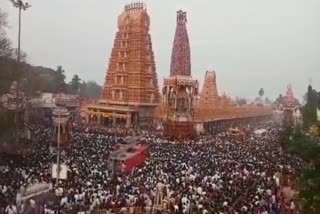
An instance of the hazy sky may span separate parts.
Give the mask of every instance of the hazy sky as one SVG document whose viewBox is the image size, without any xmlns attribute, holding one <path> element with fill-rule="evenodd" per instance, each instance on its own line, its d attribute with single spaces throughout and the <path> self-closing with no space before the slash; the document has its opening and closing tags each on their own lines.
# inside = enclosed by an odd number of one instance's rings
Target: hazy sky
<svg viewBox="0 0 320 214">
<path fill-rule="evenodd" d="M 272 97 L 285 92 L 287 84 L 291 83 L 296 94 L 300 96 L 306 91 L 306 87 L 312 77 L 314 87 L 320 90 L 320 0 L 315 0 L 146 0 L 148 11 L 151 18 L 151 34 L 159 82 L 162 84 L 163 77 L 169 75 L 170 58 L 176 22 L 176 10 L 182 9 L 187 11 L 189 37 L 191 45 L 192 75 L 202 82 L 206 69 L 214 69 L 217 74 L 219 93 L 225 92 L 230 95 L 252 97 L 256 96 L 260 87 L 264 88 L 267 96 Z M 29 63 L 54 68 L 58 65 L 62 65 L 66 71 L 68 81 L 73 74 L 79 74 L 84 80 L 94 80 L 101 84 L 104 82 L 106 68 L 117 29 L 117 17 L 122 11 L 125 4 L 132 1 L 122 0 L 27 0 L 33 6 L 23 13 L 22 48 L 28 55 Z M 17 10 L 10 5 L 9 0 L 0 0 L 0 7 L 9 14 L 10 27 L 9 32 L 10 37 L 15 41 L 17 36 Z"/>
</svg>

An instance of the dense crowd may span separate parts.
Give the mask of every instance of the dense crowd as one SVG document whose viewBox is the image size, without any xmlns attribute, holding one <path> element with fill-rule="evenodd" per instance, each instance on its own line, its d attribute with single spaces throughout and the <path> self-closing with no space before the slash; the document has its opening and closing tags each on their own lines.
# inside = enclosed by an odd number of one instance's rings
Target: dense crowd
<svg viewBox="0 0 320 214">
<path fill-rule="evenodd" d="M 120 130 L 81 128 L 73 128 L 70 145 L 64 149 L 61 155 L 61 162 L 69 167 L 67 180 L 60 180 L 57 189 L 55 185 L 55 180 L 51 178 L 51 166 L 56 160 L 56 150 L 53 144 L 54 140 L 52 129 L 36 126 L 32 130 L 32 142 L 35 146 L 35 152 L 18 157 L 6 154 L 0 154 L 0 208 L 7 213 L 15 213 L 18 208 L 26 210 L 28 206 L 20 203 L 16 193 L 35 183 L 47 182 L 53 184 L 50 194 L 54 195 L 53 199 L 44 200 L 46 213 L 53 213 L 58 210 L 72 210 L 73 213 L 103 209 L 110 210 L 118 207 L 124 213 L 128 212 L 127 207 L 141 207 L 150 214 L 157 194 L 161 196 L 163 206 L 174 213 L 280 213 L 284 205 L 280 203 L 281 189 L 280 175 L 287 174 L 298 175 L 304 163 L 298 158 L 283 152 L 280 146 L 278 124 L 271 122 L 252 127 L 247 129 L 245 137 L 241 138 L 226 132 L 219 135 L 201 135 L 197 140 L 180 143 L 166 141 L 151 132 L 142 133 L 150 147 L 150 158 L 146 160 L 145 165 L 135 169 L 130 174 L 120 173 L 113 173 L 107 160 L 110 154 L 128 133 Z M 258 135 L 254 133 L 254 129 L 265 129 L 266 133 Z M 30 199 L 27 204 L 34 208 L 38 202 Z M 291 202 L 288 209 L 295 210 L 295 203 Z"/>
</svg>

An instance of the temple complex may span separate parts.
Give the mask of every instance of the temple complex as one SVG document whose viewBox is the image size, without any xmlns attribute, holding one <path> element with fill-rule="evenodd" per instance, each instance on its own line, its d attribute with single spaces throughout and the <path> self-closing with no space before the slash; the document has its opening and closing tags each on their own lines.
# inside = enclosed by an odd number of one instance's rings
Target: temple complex
<svg viewBox="0 0 320 214">
<path fill-rule="evenodd" d="M 253 121 L 257 121 L 272 117 L 272 110 L 271 106 L 258 106 L 255 104 L 247 104 L 242 106 L 238 106 L 233 100 L 224 93 L 221 95 L 218 94 L 217 85 L 217 76 L 215 71 L 207 71 L 205 75 L 203 87 L 200 94 L 199 102 L 195 106 L 195 126 L 198 132 L 211 132 L 220 131 L 225 129 L 229 127 L 234 127 L 238 126 L 242 124 L 247 124 Z"/>
<path fill-rule="evenodd" d="M 237 106 L 225 93 L 219 96 L 217 88 L 217 80 L 215 71 L 206 71 L 203 87 L 200 94 L 198 92 L 199 82 L 193 79 L 191 75 L 190 48 L 188 35 L 186 25 L 187 21 L 186 12 L 177 11 L 177 24 L 172 52 L 170 72 L 170 76 L 164 80 L 162 95 L 162 104 L 157 108 L 156 115 L 158 119 L 162 120 L 162 124 L 165 137 L 172 139 L 172 138 L 180 140 L 194 137 L 196 133 L 222 131 L 229 127 L 236 126 L 254 121 L 270 118 L 272 115 L 272 108 L 258 106 L 254 104 L 242 106 Z"/>
<path fill-rule="evenodd" d="M 150 34 L 149 35 L 150 20 L 145 5 L 141 3 L 134 3 L 125 6 L 124 10 L 118 18 L 118 27 L 106 75 L 102 98 L 97 103 L 86 105 L 85 110 L 86 120 L 89 124 L 117 127 L 135 128 L 142 127 L 151 127 L 155 122 L 163 131 L 163 135 L 169 139 L 176 139 L 180 140 L 194 137 L 196 133 L 221 131 L 231 126 L 236 126 L 253 121 L 270 118 L 273 108 L 254 104 L 239 106 L 225 94 L 219 95 L 217 88 L 217 76 L 215 71 L 206 71 L 202 90 L 199 94 L 199 84 L 197 80 L 192 78 L 189 39 L 187 31 L 187 13 L 181 10 L 177 11 L 176 28 L 172 51 L 169 77 L 164 79 L 162 91 L 162 95 L 159 94 L 155 63 Z"/>
<path fill-rule="evenodd" d="M 118 18 L 118 31 L 116 35 L 106 75 L 102 98 L 97 104 L 87 106 L 88 113 L 87 116 L 87 121 L 93 123 L 105 125 L 122 126 L 129 128 L 138 126 L 146 126 L 153 123 L 154 111 L 159 102 L 159 93 L 154 56 L 152 48 L 151 36 L 149 35 L 150 21 L 146 7 L 143 3 L 134 3 L 125 6 L 124 10 Z"/>
</svg>

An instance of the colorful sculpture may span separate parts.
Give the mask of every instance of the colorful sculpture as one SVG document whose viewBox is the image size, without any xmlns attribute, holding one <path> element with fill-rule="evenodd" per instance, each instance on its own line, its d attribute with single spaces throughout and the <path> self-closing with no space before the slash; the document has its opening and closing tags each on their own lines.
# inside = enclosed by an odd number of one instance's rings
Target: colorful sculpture
<svg viewBox="0 0 320 214">
<path fill-rule="evenodd" d="M 178 11 L 177 12 L 177 23 L 172 52 L 171 59 L 170 76 L 179 75 L 191 76 L 191 70 L 190 51 L 190 47 L 188 35 L 186 26 L 187 20 L 186 12 L 180 10 Z"/>
<path fill-rule="evenodd" d="M 191 74 L 190 51 L 189 41 L 186 26 L 186 12 L 179 10 L 177 13 L 177 24 L 172 53 L 170 75 L 170 77 L 164 80 L 163 93 L 162 95 L 165 107 L 167 110 L 166 120 L 164 126 L 164 136 L 171 139 L 180 139 L 178 140 L 194 137 L 195 133 L 194 124 L 194 120 L 193 103 L 198 94 L 198 89 L 199 85 L 197 80 L 192 79 Z"/>
</svg>

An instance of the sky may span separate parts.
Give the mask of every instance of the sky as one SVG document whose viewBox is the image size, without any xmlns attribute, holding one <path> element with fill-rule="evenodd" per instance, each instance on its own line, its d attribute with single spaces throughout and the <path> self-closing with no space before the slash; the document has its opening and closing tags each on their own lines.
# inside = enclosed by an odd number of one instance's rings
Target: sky
<svg viewBox="0 0 320 214">
<path fill-rule="evenodd" d="M 224 92 L 233 97 L 237 96 L 250 98 L 257 97 L 259 88 L 264 88 L 265 96 L 275 98 L 281 93 L 285 93 L 288 84 L 292 85 L 295 95 L 300 98 L 306 92 L 309 82 L 320 91 L 320 0 L 315 0 L 187 0 L 145 0 L 151 21 L 150 33 L 152 40 L 159 84 L 162 85 L 163 78 L 169 75 L 171 53 L 176 23 L 176 11 L 180 9 L 187 11 L 188 21 L 187 25 L 191 49 L 192 76 L 202 83 L 206 70 L 216 70 L 218 90 L 220 94 Z M 28 63 L 54 68 L 61 64 L 66 72 L 68 81 L 75 73 L 85 80 L 94 80 L 100 84 L 104 83 L 105 75 L 117 28 L 117 18 L 123 10 L 125 4 L 133 2 L 126 0 L 23 0 L 28 2 L 33 6 L 22 14 L 22 40 L 21 47 L 28 55 Z M 18 24 L 18 11 L 10 4 L 9 0 L 0 0 L 0 8 L 8 13 L 8 19 L 10 26 L 8 33 L 15 44 L 17 40 Z"/>
</svg>

